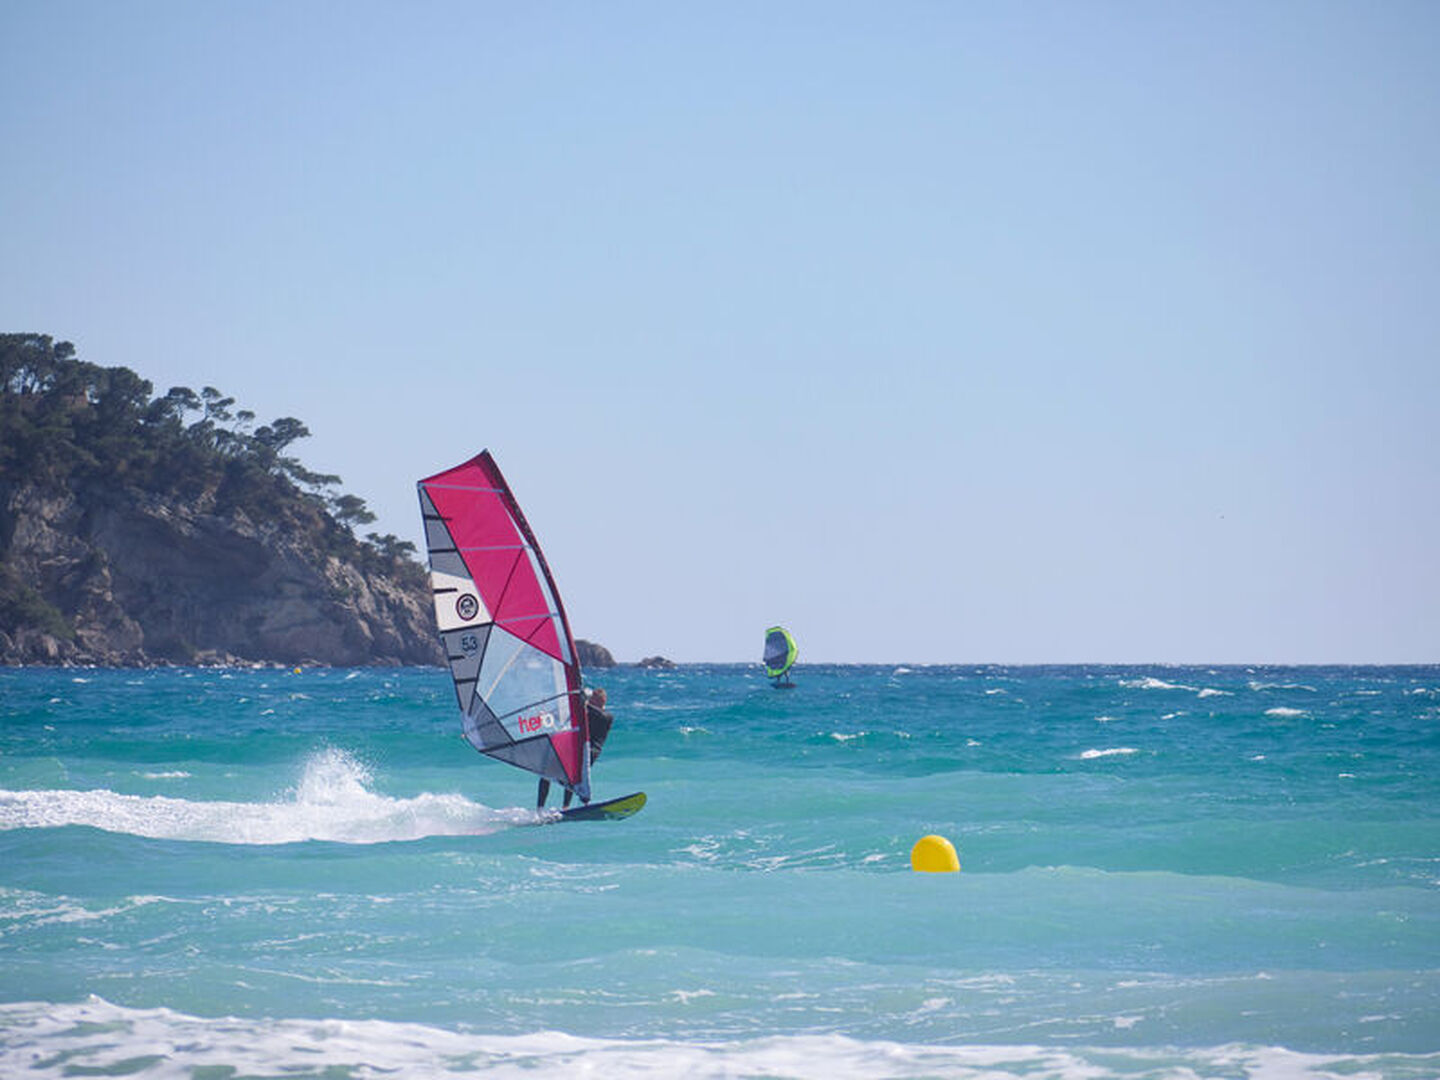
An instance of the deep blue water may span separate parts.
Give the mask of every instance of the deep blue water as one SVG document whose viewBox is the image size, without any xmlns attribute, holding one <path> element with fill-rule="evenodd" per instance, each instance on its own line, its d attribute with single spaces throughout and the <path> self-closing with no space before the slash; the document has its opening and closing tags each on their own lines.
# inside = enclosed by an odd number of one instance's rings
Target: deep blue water
<svg viewBox="0 0 1440 1080">
<path fill-rule="evenodd" d="M 609 1076 L 1440 1076 L 1440 668 L 803 667 L 791 692 L 772 691 L 755 665 L 599 672 L 618 722 L 593 777 L 599 798 L 646 790 L 650 805 L 627 822 L 539 825 L 529 777 L 476 754 L 462 741 L 448 677 L 438 670 L 0 670 L 0 1076 L 109 1075 L 174 1077 L 589 1074 Z M 915 874 L 910 845 L 934 832 L 956 844 L 961 874 Z"/>
</svg>

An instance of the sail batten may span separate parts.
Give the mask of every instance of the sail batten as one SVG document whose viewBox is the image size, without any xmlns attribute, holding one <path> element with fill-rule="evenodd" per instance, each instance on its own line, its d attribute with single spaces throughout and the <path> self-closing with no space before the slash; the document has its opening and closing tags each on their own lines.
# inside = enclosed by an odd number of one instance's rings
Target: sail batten
<svg viewBox="0 0 1440 1080">
<path fill-rule="evenodd" d="M 436 619 L 463 719 L 463 734 L 476 750 L 574 789 L 583 801 L 589 798 L 588 724 L 581 693 L 580 671 L 568 621 L 544 556 L 509 488 L 489 452 L 484 452 L 469 461 L 418 483 L 430 567 Z"/>
</svg>

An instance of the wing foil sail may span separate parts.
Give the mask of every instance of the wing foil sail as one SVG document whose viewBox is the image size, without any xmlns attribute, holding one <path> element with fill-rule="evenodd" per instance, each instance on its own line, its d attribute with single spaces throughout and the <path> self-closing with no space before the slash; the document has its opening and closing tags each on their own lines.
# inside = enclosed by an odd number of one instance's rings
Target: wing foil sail
<svg viewBox="0 0 1440 1080">
<path fill-rule="evenodd" d="M 418 482 L 429 559 L 436 620 L 462 715 L 464 737 L 480 752 L 573 788 L 583 801 L 589 799 L 588 722 L 582 699 L 580 670 L 569 625 L 543 554 L 499 469 L 487 451 L 465 463 Z"/>
<path fill-rule="evenodd" d="M 766 632 L 763 656 L 763 661 L 767 676 L 773 678 L 781 678 L 786 675 L 795 662 L 798 655 L 798 649 L 792 635 L 783 626 L 770 627 Z"/>
</svg>

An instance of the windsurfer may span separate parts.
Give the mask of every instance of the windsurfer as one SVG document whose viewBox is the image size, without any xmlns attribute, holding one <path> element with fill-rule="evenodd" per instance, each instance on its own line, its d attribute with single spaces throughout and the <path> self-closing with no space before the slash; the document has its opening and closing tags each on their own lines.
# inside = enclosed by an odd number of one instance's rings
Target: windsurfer
<svg viewBox="0 0 1440 1080">
<path fill-rule="evenodd" d="M 603 744 L 608 735 L 613 724 L 614 716 L 604 709 L 607 699 L 606 692 L 602 686 L 586 693 L 586 707 L 589 731 L 590 760 L 592 765 L 600 755 Z M 541 777 L 538 784 L 537 799 L 537 808 L 543 808 L 548 797 L 550 782 L 547 778 Z M 573 798 L 573 790 L 566 785 L 562 807 L 569 808 Z"/>
</svg>

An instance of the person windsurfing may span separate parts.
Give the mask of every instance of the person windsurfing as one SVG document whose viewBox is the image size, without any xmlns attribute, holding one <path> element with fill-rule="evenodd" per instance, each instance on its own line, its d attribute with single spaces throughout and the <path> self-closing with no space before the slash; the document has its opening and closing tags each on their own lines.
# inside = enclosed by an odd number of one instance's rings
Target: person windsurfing
<svg viewBox="0 0 1440 1080">
<path fill-rule="evenodd" d="M 602 747 L 613 725 L 614 716 L 605 710 L 607 695 L 603 687 L 598 687 L 591 691 L 587 691 L 585 705 L 588 719 L 590 760 L 592 765 L 600 755 Z M 538 781 L 537 800 L 537 810 L 544 807 L 550 788 L 550 780 L 542 776 Z M 562 808 L 569 808 L 573 798 L 573 789 L 566 785 Z M 584 802 L 589 803 L 588 797 Z"/>
</svg>

